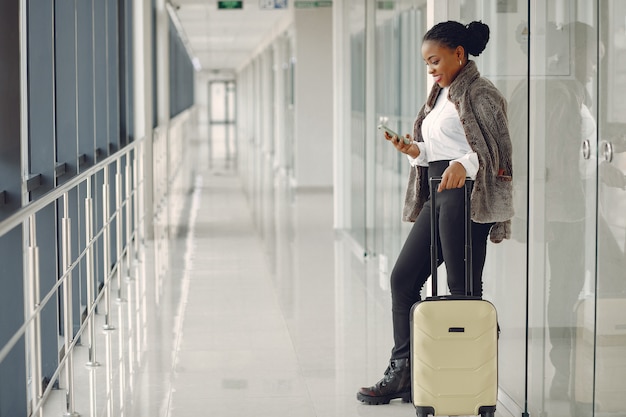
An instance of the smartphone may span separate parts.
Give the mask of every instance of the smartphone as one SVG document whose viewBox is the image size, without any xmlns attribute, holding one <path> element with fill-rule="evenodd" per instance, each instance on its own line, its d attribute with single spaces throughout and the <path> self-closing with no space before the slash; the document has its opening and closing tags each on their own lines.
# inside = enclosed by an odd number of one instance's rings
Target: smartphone
<svg viewBox="0 0 626 417">
<path fill-rule="evenodd" d="M 380 124 L 377 129 L 385 131 L 391 136 L 397 136 L 398 138 L 402 138 L 404 143 L 406 144 L 410 144 L 411 143 L 410 139 L 406 138 L 406 136 L 402 136 L 398 134 L 389 128 L 384 124 Z"/>
</svg>

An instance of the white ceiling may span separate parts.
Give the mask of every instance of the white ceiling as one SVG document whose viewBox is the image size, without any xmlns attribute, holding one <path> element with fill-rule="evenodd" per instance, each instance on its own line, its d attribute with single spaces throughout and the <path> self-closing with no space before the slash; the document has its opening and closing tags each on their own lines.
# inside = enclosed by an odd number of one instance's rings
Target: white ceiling
<svg viewBox="0 0 626 417">
<path fill-rule="evenodd" d="M 169 0 L 176 14 L 185 33 L 194 56 L 200 63 L 202 70 L 230 72 L 240 68 L 251 55 L 255 49 L 278 22 L 287 16 L 288 10 L 284 9 L 260 9 L 259 5 L 262 0 L 244 0 L 242 10 L 218 10 L 217 0 Z"/>
</svg>

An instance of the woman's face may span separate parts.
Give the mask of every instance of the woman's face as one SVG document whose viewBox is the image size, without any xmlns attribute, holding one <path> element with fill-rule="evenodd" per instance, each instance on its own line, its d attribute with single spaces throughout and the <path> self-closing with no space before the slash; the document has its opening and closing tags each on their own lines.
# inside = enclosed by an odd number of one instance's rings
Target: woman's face
<svg viewBox="0 0 626 417">
<path fill-rule="evenodd" d="M 452 83 L 462 68 L 464 63 L 464 50 L 462 46 L 459 46 L 455 49 L 450 48 L 436 41 L 423 41 L 422 48 L 422 56 L 428 68 L 428 73 L 434 77 L 434 81 L 441 87 L 447 87 Z"/>
</svg>

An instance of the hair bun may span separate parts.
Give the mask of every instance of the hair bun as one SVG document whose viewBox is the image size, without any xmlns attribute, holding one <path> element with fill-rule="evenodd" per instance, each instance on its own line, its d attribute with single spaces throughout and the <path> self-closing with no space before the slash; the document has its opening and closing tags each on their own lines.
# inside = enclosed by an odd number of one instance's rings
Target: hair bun
<svg viewBox="0 0 626 417">
<path fill-rule="evenodd" d="M 474 56 L 478 56 L 484 51 L 489 40 L 490 32 L 488 25 L 485 24 L 480 21 L 474 21 L 465 26 L 468 32 L 467 51 L 470 54 Z"/>
</svg>

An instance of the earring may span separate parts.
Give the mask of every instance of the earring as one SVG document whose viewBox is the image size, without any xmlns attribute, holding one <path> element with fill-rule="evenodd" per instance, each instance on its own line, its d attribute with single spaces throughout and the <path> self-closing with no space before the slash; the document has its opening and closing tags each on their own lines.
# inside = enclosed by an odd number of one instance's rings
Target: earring
<svg viewBox="0 0 626 417">
<path fill-rule="evenodd" d="M 462 60 L 459 60 L 459 65 L 462 66 Z"/>
</svg>

